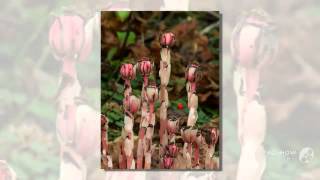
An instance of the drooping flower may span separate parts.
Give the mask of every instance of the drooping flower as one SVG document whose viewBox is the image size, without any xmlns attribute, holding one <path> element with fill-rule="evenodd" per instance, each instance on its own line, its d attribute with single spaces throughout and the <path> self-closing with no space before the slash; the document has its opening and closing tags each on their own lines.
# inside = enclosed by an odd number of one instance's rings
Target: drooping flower
<svg viewBox="0 0 320 180">
<path fill-rule="evenodd" d="M 186 80 L 190 82 L 196 82 L 194 81 L 198 80 L 199 77 L 197 76 L 199 75 L 197 71 L 199 67 L 199 65 L 197 64 L 190 64 L 187 68 L 185 76 Z"/>
<path fill-rule="evenodd" d="M 124 101 L 124 105 L 127 111 L 128 111 L 132 114 L 136 113 L 140 108 L 140 99 L 138 98 L 134 95 L 130 95 L 127 101 Z"/>
<path fill-rule="evenodd" d="M 92 40 L 92 36 L 87 35 L 85 29 L 85 23 L 84 19 L 79 16 L 75 15 L 64 15 L 56 18 L 53 22 L 50 28 L 49 33 L 49 42 L 50 46 L 53 50 L 55 57 L 59 60 L 66 58 L 70 59 L 79 60 L 83 60 L 87 57 L 89 53 L 82 53 L 87 51 L 88 48 L 91 49 Z"/>
<path fill-rule="evenodd" d="M 120 73 L 123 80 L 128 81 L 132 80 L 134 79 L 136 74 L 134 68 L 134 66 L 132 64 L 128 63 L 127 64 L 123 64 L 120 69 Z"/>
<path fill-rule="evenodd" d="M 149 58 L 145 57 L 142 57 L 139 61 L 139 66 L 138 64 L 139 70 L 142 76 L 149 76 L 152 70 L 152 64 Z"/>
<path fill-rule="evenodd" d="M 201 77 L 201 75 L 199 69 L 200 66 L 197 64 L 190 64 L 187 68 L 185 75 L 186 80 L 188 81 L 187 84 L 188 88 L 191 88 L 186 90 L 189 92 L 193 92 L 192 93 L 196 92 L 196 85 L 197 81 L 199 81 Z"/>
<path fill-rule="evenodd" d="M 149 103 L 154 103 L 158 98 L 158 89 L 156 85 L 154 84 L 149 84 L 151 85 L 147 86 L 146 91 L 146 95 Z"/>
<path fill-rule="evenodd" d="M 168 48 L 172 46 L 173 46 L 173 45 L 175 41 L 175 36 L 172 32 L 168 32 L 163 34 L 162 33 L 160 43 L 162 47 Z"/>
</svg>

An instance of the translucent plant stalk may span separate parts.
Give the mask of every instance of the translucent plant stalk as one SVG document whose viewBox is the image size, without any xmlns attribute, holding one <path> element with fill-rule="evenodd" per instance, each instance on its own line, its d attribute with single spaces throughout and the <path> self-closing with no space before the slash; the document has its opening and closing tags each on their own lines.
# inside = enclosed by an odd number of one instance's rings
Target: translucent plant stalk
<svg viewBox="0 0 320 180">
<path fill-rule="evenodd" d="M 137 169 L 143 169 L 144 156 L 145 150 L 145 137 L 148 127 L 149 116 L 148 109 L 148 101 L 146 91 L 146 89 L 149 83 L 148 79 L 150 74 L 152 70 L 152 65 L 148 57 L 144 57 L 140 59 L 136 65 L 136 69 L 138 69 L 143 79 L 143 83 L 141 93 L 141 111 L 140 126 L 138 138 L 137 153 Z"/>
<path fill-rule="evenodd" d="M 237 173 L 237 179 L 261 179 L 263 175 L 266 165 L 266 158 L 263 143 L 266 130 L 267 117 L 264 103 L 261 100 L 259 91 L 261 83 L 260 74 L 265 65 L 273 61 L 277 51 L 278 45 L 274 23 L 270 16 L 263 9 L 253 9 L 246 13 L 238 22 L 232 33 L 231 40 L 231 53 L 234 60 L 235 67 L 234 70 L 234 89 L 237 97 L 238 119 L 238 137 L 241 147 L 241 153 Z M 244 167 L 252 167 L 249 169 Z"/>
<path fill-rule="evenodd" d="M 159 131 L 160 141 L 160 157 L 164 155 L 165 147 L 167 146 L 168 142 L 168 135 L 166 130 L 167 120 L 167 109 L 169 105 L 169 101 L 167 87 L 168 84 L 170 79 L 171 69 L 171 58 L 170 47 L 174 44 L 175 38 L 174 34 L 170 32 L 168 32 L 161 35 L 160 43 L 162 47 L 160 51 L 160 55 L 161 57 L 159 74 L 160 80 L 160 91 L 159 95 L 160 105 L 160 127 Z M 163 166 L 162 161 L 160 161 L 160 167 Z"/>
<path fill-rule="evenodd" d="M 154 82 L 149 84 L 151 85 L 147 86 L 146 91 L 145 91 L 149 107 L 148 116 L 148 125 L 146 130 L 146 134 L 144 138 L 144 147 L 145 163 L 144 168 L 146 169 L 150 169 L 151 167 L 151 160 L 153 149 L 152 141 L 154 133 L 155 122 L 155 103 L 158 99 L 158 90 Z"/>
<path fill-rule="evenodd" d="M 197 82 L 200 78 L 199 69 L 199 65 L 195 64 L 191 64 L 187 67 L 185 77 L 187 81 L 186 86 L 186 88 L 188 96 L 188 106 L 189 112 L 188 116 L 187 125 L 190 129 L 194 129 L 195 126 L 198 118 L 198 114 L 197 110 L 198 106 L 198 97 L 196 93 L 196 84 Z M 194 163 L 196 167 L 199 163 L 199 146 L 195 143 L 194 158 L 195 162 Z M 191 157 L 193 152 L 192 145 L 190 142 L 187 142 L 187 152 L 191 154 L 190 155 Z M 194 139 L 195 139 L 196 139 L 196 135 L 192 135 Z"/>
<path fill-rule="evenodd" d="M 131 79 L 132 81 L 135 77 L 135 69 L 133 65 L 131 64 L 124 64 L 121 66 L 120 73 L 121 75 L 123 80 L 125 81 L 124 90 L 123 109 L 124 107 L 124 126 L 122 129 L 122 143 L 120 149 L 121 149 L 119 157 L 119 168 L 122 169 L 134 169 L 135 167 L 135 163 L 133 154 L 134 142 L 133 124 L 134 122 L 134 113 L 137 112 L 140 106 L 140 100 L 133 95 L 131 95 L 132 91 L 131 84 Z"/>
</svg>

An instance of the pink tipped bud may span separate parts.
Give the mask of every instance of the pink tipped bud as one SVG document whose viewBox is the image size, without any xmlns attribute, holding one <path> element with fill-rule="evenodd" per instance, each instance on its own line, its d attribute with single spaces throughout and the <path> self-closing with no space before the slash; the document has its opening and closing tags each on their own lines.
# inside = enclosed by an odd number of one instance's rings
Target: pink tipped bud
<svg viewBox="0 0 320 180">
<path fill-rule="evenodd" d="M 239 21 L 234 30 L 231 37 L 231 54 L 236 63 L 244 67 L 254 67 L 258 66 L 262 67 L 273 59 L 277 51 L 278 43 L 274 31 L 276 29 L 272 20 L 268 14 L 264 11 L 260 9 L 254 9 L 247 13 L 246 12 L 246 17 L 243 17 L 243 20 Z"/>
<path fill-rule="evenodd" d="M 199 65 L 195 64 L 192 64 L 188 66 L 186 71 L 185 76 L 186 80 L 192 83 L 192 82 L 196 82 L 199 78 L 199 75 L 197 69 L 198 71 Z"/>
<path fill-rule="evenodd" d="M 73 15 L 62 15 L 64 16 L 57 17 L 52 24 L 49 31 L 49 42 L 50 46 L 53 50 L 55 57 L 60 60 L 64 58 L 75 59 L 83 59 L 87 57 L 80 57 L 83 53 L 84 47 L 92 47 L 88 44 L 92 43 L 87 37 L 85 33 L 85 24 L 84 19 L 79 16 Z"/>
<path fill-rule="evenodd" d="M 144 76 L 149 76 L 150 72 L 151 74 L 152 68 L 152 64 L 149 58 L 145 57 L 144 57 L 140 59 L 139 62 L 139 70 L 143 77 Z"/>
<path fill-rule="evenodd" d="M 149 85 L 146 89 L 146 95 L 149 103 L 154 103 L 158 98 L 158 89 L 155 84 L 151 84 L 153 85 Z"/>
<path fill-rule="evenodd" d="M 173 46 L 173 45 L 175 41 L 175 36 L 172 32 L 169 32 L 162 34 L 160 42 L 161 46 L 164 47 L 168 48 L 172 46 Z"/>
<path fill-rule="evenodd" d="M 135 74 L 134 67 L 132 64 L 128 63 L 129 64 L 123 64 L 120 69 L 120 72 L 122 79 L 127 81 L 132 80 L 135 78 Z"/>
<path fill-rule="evenodd" d="M 126 105 L 127 107 L 129 112 L 133 114 L 137 112 L 140 108 L 140 98 L 139 100 L 136 96 L 132 95 L 130 96 L 128 101 L 124 101 L 128 103 Z"/>
<path fill-rule="evenodd" d="M 169 169 L 172 167 L 173 163 L 173 158 L 168 156 L 166 156 L 163 158 L 163 162 L 164 168 Z"/>
</svg>

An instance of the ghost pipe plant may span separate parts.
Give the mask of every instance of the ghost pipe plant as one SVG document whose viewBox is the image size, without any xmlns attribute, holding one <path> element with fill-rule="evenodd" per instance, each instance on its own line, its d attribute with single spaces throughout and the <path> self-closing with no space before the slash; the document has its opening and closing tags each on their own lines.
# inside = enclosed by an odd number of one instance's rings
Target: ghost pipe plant
<svg viewBox="0 0 320 180">
<path fill-rule="evenodd" d="M 134 137 L 133 130 L 134 118 L 134 114 L 139 110 L 140 106 L 140 100 L 132 94 L 131 81 L 135 78 L 135 74 L 136 75 L 134 66 L 131 64 L 124 64 L 121 66 L 120 73 L 122 78 L 125 82 L 124 95 L 123 105 L 124 111 L 124 126 L 122 130 L 122 138 L 121 151 L 119 157 L 119 167 L 123 169 L 125 168 L 130 169 L 134 169 L 135 167 L 135 162 L 133 154 Z"/>
<path fill-rule="evenodd" d="M 144 148 L 145 160 L 145 164 L 144 168 L 146 169 L 150 169 L 151 167 L 151 155 L 153 151 L 152 140 L 154 132 L 155 120 L 155 108 L 154 110 L 155 103 L 158 99 L 158 88 L 157 88 L 155 83 L 150 83 L 146 88 L 145 94 L 146 94 L 147 101 L 149 106 L 148 119 L 148 126 L 146 130 L 146 133 L 144 141 Z"/>
<path fill-rule="evenodd" d="M 149 75 L 151 74 L 153 66 L 149 58 L 145 57 L 142 57 L 138 62 L 138 63 L 136 67 L 139 71 L 141 75 L 143 78 L 143 83 L 141 93 L 141 115 L 140 124 L 139 135 L 137 151 L 137 169 L 142 169 L 143 167 L 144 153 L 146 148 L 144 147 L 145 145 L 145 135 L 149 125 L 148 105 L 147 88 L 147 87 L 149 83 L 148 78 L 149 80 Z"/>
<path fill-rule="evenodd" d="M 77 77 L 76 66 L 76 62 L 84 61 L 90 53 L 92 44 L 92 33 L 90 30 L 90 25 L 86 24 L 82 17 L 75 15 L 61 15 L 63 16 L 56 17 L 50 27 L 49 34 L 49 43 L 55 58 L 62 62 L 62 75 L 60 79 L 60 85 L 58 95 L 58 103 L 57 130 L 58 138 L 62 147 L 66 145 L 74 145 L 75 135 L 77 106 L 75 102 L 75 98 L 80 96 L 81 87 Z"/>
<path fill-rule="evenodd" d="M 168 84 L 170 79 L 171 67 L 171 60 L 170 47 L 174 45 L 175 38 L 174 34 L 170 32 L 168 32 L 161 35 L 160 43 L 162 47 L 160 53 L 161 57 L 159 75 L 161 81 L 160 88 L 160 119 L 160 128 L 159 132 L 161 148 L 160 151 L 160 156 L 163 156 L 165 146 L 168 144 L 167 134 L 166 130 L 167 118 L 167 109 L 169 105 L 169 101 L 167 87 Z"/>
<path fill-rule="evenodd" d="M 57 60 L 61 60 L 63 64 L 63 72 L 75 78 L 76 74 L 75 63 L 78 61 L 84 61 L 88 56 L 91 50 L 92 46 L 92 33 L 89 26 L 87 27 L 84 20 L 80 16 L 74 15 L 62 15 L 64 16 L 57 17 L 54 21 L 50 28 L 49 35 L 49 39 L 50 47 L 52 48 L 54 56 Z"/>
<path fill-rule="evenodd" d="M 237 175 L 237 179 L 261 179 L 265 168 L 265 154 L 263 144 L 266 128 L 266 113 L 264 105 L 260 100 L 260 72 L 263 67 L 274 60 L 277 50 L 277 40 L 275 34 L 275 27 L 269 15 L 263 9 L 253 9 L 243 16 L 234 29 L 231 38 L 231 55 L 235 61 L 234 78 L 234 90 L 237 97 L 238 119 L 238 138 L 241 145 L 241 152 Z M 250 170 L 243 167 L 247 167 L 251 166 Z"/>
<path fill-rule="evenodd" d="M 76 110 L 76 106 L 74 100 L 75 97 L 80 95 L 81 88 L 77 76 L 75 65 L 77 61 L 85 60 L 86 56 L 82 54 L 82 47 L 84 47 L 91 43 L 90 39 L 85 39 L 84 25 L 84 21 L 81 17 L 72 15 L 65 15 L 56 18 L 52 24 L 50 28 L 49 35 L 49 40 L 50 46 L 53 52 L 54 57 L 58 60 L 62 62 L 62 76 L 60 80 L 60 89 L 58 93 L 58 106 L 59 111 L 58 113 L 57 122 L 58 136 L 59 140 L 65 144 L 71 144 L 74 140 L 75 118 Z M 78 32 L 78 35 L 77 35 L 73 32 Z"/>
<path fill-rule="evenodd" d="M 171 33 L 165 33 L 161 35 L 160 43 L 162 47 L 160 53 L 161 57 L 159 74 L 160 80 L 159 91 L 155 82 L 149 82 L 149 77 L 153 71 L 153 64 L 148 57 L 141 58 L 136 65 L 128 64 L 123 64 L 120 70 L 121 76 L 125 83 L 123 104 L 124 112 L 124 125 L 122 132 L 120 147 L 119 164 L 120 169 L 135 169 L 135 160 L 133 155 L 134 143 L 133 124 L 134 126 L 134 114 L 139 110 L 141 104 L 141 114 L 136 157 L 136 169 L 151 169 L 152 155 L 155 148 L 153 142 L 154 129 L 156 121 L 155 108 L 155 104 L 158 99 L 160 100 L 159 114 L 160 120 L 160 127 L 159 131 L 160 141 L 159 153 L 160 159 L 160 168 L 164 168 L 169 169 L 179 167 L 182 161 L 184 167 L 191 169 L 195 164 L 195 168 L 200 168 L 199 162 L 200 160 L 200 146 L 205 144 L 202 135 L 195 126 L 197 121 L 198 115 L 197 111 L 198 105 L 198 97 L 196 93 L 197 82 L 199 81 L 201 76 L 198 64 L 190 64 L 186 69 L 185 77 L 187 81 L 186 84 L 189 114 L 186 126 L 180 129 L 181 136 L 184 142 L 181 157 L 179 149 L 176 143 L 176 133 L 179 132 L 179 118 L 173 115 L 168 115 L 167 110 L 169 106 L 169 100 L 167 87 L 170 79 L 171 67 L 171 60 L 170 49 L 174 43 L 176 37 Z M 131 81 L 136 77 L 136 70 L 141 74 L 143 81 L 140 100 L 132 94 Z M 209 141 L 208 155 L 214 150 L 214 144 L 217 142 Z M 215 135 L 211 137 L 217 137 Z"/>
<path fill-rule="evenodd" d="M 59 60 L 62 64 L 62 75 L 59 81 L 60 86 L 57 95 L 57 103 L 58 107 L 57 120 L 57 135 L 60 145 L 60 179 L 67 179 L 71 176 L 77 179 L 85 179 L 87 172 L 87 166 L 85 160 L 92 151 L 92 145 L 97 143 L 91 140 L 96 138 L 94 134 L 88 133 L 92 136 L 85 136 L 84 130 L 83 126 L 87 125 L 86 130 L 97 132 L 97 127 L 93 127 L 91 126 L 95 120 L 99 120 L 99 116 L 95 116 L 97 113 L 88 106 L 77 102 L 80 98 L 81 87 L 77 76 L 76 63 L 86 60 L 90 53 L 91 52 L 93 31 L 92 20 L 85 23 L 84 19 L 76 15 L 62 15 L 54 19 L 49 31 L 49 43 L 55 59 Z M 97 117 L 92 119 L 93 121 L 88 121 L 88 118 Z M 86 124 L 86 121 L 92 124 Z"/>
<path fill-rule="evenodd" d="M 128 169 L 134 169 L 135 167 L 135 161 L 133 157 L 134 135 L 133 130 L 134 118 L 134 114 L 139 110 L 140 106 L 140 99 L 133 95 L 130 95 L 127 101 L 126 100 L 124 106 L 125 112 L 124 123 L 124 127 L 122 131 L 123 144 L 122 149 L 123 147 L 123 153 L 125 160 L 123 159 L 121 166 L 126 167 Z"/>
<path fill-rule="evenodd" d="M 186 85 L 189 112 L 187 123 L 187 128 L 186 132 L 184 132 L 185 136 L 192 136 L 192 138 L 184 138 L 184 140 L 187 140 L 185 146 L 188 150 L 185 152 L 188 152 L 191 157 L 192 153 L 192 143 L 194 143 L 196 138 L 196 131 L 194 126 L 195 126 L 198 116 L 197 110 L 198 106 L 198 97 L 196 94 L 196 86 L 201 77 L 198 64 L 191 64 L 187 67 L 186 71 L 185 76 L 187 82 Z M 195 164 L 198 165 L 199 163 L 199 146 L 195 145 L 195 156 L 194 161 L 195 159 Z M 195 129 L 193 130 L 189 132 L 188 129 Z M 190 135 L 187 134 L 190 133 Z"/>
</svg>

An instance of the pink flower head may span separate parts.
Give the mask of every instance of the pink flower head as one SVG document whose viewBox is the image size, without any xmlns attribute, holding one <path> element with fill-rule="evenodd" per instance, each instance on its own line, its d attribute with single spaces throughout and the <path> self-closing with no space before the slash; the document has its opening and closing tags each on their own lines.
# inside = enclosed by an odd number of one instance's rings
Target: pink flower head
<svg viewBox="0 0 320 180">
<path fill-rule="evenodd" d="M 121 68 L 120 69 L 120 73 L 123 80 L 128 81 L 133 80 L 135 77 L 135 73 L 134 66 L 132 64 L 128 63 L 126 64 L 122 64 Z"/>
<path fill-rule="evenodd" d="M 187 68 L 185 75 L 186 80 L 190 83 L 190 91 L 194 93 L 195 91 L 196 93 L 196 82 L 200 79 L 199 66 L 198 64 L 190 64 Z"/>
<path fill-rule="evenodd" d="M 90 54 L 86 52 L 91 49 L 92 37 L 85 34 L 85 23 L 84 19 L 79 16 L 75 15 L 62 15 L 64 16 L 57 17 L 52 24 L 49 31 L 49 43 L 52 49 L 55 56 L 58 60 L 64 59 L 83 60 Z"/>
<path fill-rule="evenodd" d="M 138 65 L 141 75 L 145 77 L 150 75 L 150 74 L 152 70 L 152 64 L 149 58 L 145 57 L 144 57 L 140 59 L 139 62 L 139 67 Z"/>
<path fill-rule="evenodd" d="M 129 100 L 127 102 L 128 111 L 133 114 L 137 112 L 139 110 L 140 106 L 140 99 L 139 99 L 135 96 L 134 95 L 130 95 Z"/>
<path fill-rule="evenodd" d="M 169 169 L 172 167 L 173 163 L 173 158 L 169 156 L 165 156 L 163 159 L 163 162 L 164 168 Z"/>
<path fill-rule="evenodd" d="M 146 91 L 146 95 L 149 103 L 154 103 L 158 98 L 158 89 L 156 85 L 154 84 L 149 84 L 151 85 L 147 86 Z"/>
<path fill-rule="evenodd" d="M 199 65 L 197 64 L 190 64 L 187 68 L 185 75 L 186 80 L 192 83 L 192 82 L 196 82 L 194 81 L 198 80 L 198 76 L 197 72 L 198 73 L 197 71 L 199 67 Z"/>
<path fill-rule="evenodd" d="M 179 150 L 176 144 L 172 143 L 172 144 L 167 145 L 167 149 L 170 156 L 175 157 L 177 154 Z"/>
<path fill-rule="evenodd" d="M 266 11 L 260 9 L 253 9 L 247 13 L 246 17 L 243 18 L 243 20 L 239 21 L 234 30 L 231 40 L 231 53 L 233 57 L 236 61 L 236 63 L 244 67 L 252 67 L 259 66 L 261 67 L 273 59 L 276 52 L 277 44 L 277 40 L 274 33 L 275 27 L 273 21 Z"/>
<path fill-rule="evenodd" d="M 146 94 L 145 94 L 149 103 L 150 112 L 153 113 L 154 111 L 154 104 L 158 98 L 158 89 L 155 84 L 150 84 L 150 85 L 146 87 Z M 151 113 L 150 116 L 149 120 L 151 120 Z"/>
<path fill-rule="evenodd" d="M 175 41 L 175 36 L 172 32 L 168 32 L 163 34 L 162 33 L 160 43 L 162 47 L 168 48 L 172 46 L 173 46 L 173 45 Z"/>
</svg>

